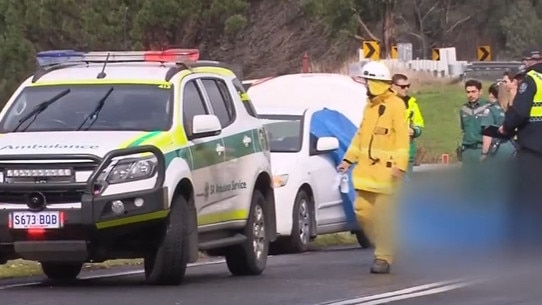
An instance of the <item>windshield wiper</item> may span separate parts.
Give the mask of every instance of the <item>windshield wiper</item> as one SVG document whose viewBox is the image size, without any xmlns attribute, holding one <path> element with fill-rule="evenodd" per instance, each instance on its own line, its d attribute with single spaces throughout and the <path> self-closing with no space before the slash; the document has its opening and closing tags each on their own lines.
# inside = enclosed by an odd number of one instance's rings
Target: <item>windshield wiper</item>
<svg viewBox="0 0 542 305">
<path fill-rule="evenodd" d="M 34 117 L 33 120 L 21 131 L 25 131 L 35 120 L 40 113 L 41 113 L 50 106 L 50 105 L 66 95 L 71 92 L 71 89 L 65 89 L 65 90 L 56 95 L 48 100 L 45 101 L 39 104 L 32 110 L 18 121 L 18 125 L 14 128 L 13 132 L 15 132 L 19 129 L 22 124 L 32 117 Z"/>
<path fill-rule="evenodd" d="M 115 88 L 111 87 L 107 92 L 98 102 L 95 108 L 84 120 L 81 124 L 76 130 L 79 131 L 90 118 L 92 118 L 92 122 L 89 124 L 85 130 L 88 130 L 96 121 L 99 114 L 104 105 L 106 100 Z"/>
</svg>

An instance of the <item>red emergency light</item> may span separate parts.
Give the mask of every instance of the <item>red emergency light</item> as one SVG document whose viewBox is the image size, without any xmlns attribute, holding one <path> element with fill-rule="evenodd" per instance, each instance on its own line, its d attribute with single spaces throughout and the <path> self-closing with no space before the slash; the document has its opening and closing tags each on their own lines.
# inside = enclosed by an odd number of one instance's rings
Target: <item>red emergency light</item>
<svg viewBox="0 0 542 305">
<path fill-rule="evenodd" d="M 149 51 L 144 54 L 144 60 L 151 62 L 171 62 L 194 61 L 198 61 L 200 53 L 198 49 L 169 49 L 162 51 Z"/>
</svg>

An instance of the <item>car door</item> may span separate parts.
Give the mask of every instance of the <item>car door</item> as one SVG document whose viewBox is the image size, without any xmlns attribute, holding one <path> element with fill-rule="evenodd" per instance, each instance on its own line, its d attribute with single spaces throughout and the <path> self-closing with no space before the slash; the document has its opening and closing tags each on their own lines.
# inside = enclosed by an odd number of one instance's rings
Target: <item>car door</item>
<svg viewBox="0 0 542 305">
<path fill-rule="evenodd" d="M 245 218 L 246 212 L 242 203 L 247 201 L 239 198 L 247 188 L 247 179 L 252 179 L 243 176 L 243 169 L 250 164 L 245 163 L 246 157 L 254 151 L 252 144 L 252 135 L 250 130 L 243 132 L 242 120 L 238 119 L 232 95 L 228 87 L 226 80 L 218 76 L 209 76 L 201 76 L 201 82 L 206 92 L 212 111 L 219 119 L 221 123 L 225 149 L 225 161 L 220 168 L 222 175 L 220 178 L 222 182 L 219 191 L 219 196 L 224 203 L 219 209 L 222 215 L 216 220 L 222 222 L 236 220 Z"/>
<path fill-rule="evenodd" d="M 217 185 L 221 185 L 221 166 L 223 166 L 225 160 L 224 147 L 224 142 L 221 135 L 199 138 L 194 138 L 191 133 L 192 129 L 192 120 L 195 115 L 206 114 L 211 114 L 211 107 L 209 104 L 200 81 L 194 78 L 188 78 L 188 81 L 183 81 L 182 92 L 182 114 L 183 124 L 189 143 L 189 148 L 188 152 L 191 158 L 192 176 L 195 192 L 195 203 L 198 214 L 198 225 L 204 225 L 212 223 L 216 213 L 217 208 L 220 204 L 222 200 L 222 194 L 216 191 Z"/>
<path fill-rule="evenodd" d="M 318 225 L 332 225 L 345 223 L 346 219 L 340 191 L 336 186 L 335 181 L 337 174 L 336 167 L 330 153 L 321 153 L 316 150 L 317 137 L 310 133 L 310 116 L 306 115 L 307 124 L 305 129 L 308 131 L 309 145 L 308 155 L 309 162 L 307 163 L 310 168 L 311 183 L 313 187 L 317 200 L 316 205 L 316 217 Z"/>
</svg>

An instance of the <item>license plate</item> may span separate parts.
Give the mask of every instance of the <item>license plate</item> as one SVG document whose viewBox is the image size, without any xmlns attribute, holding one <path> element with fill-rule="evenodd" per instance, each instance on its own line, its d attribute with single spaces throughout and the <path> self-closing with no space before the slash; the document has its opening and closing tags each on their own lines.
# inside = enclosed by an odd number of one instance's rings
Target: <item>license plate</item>
<svg viewBox="0 0 542 305">
<path fill-rule="evenodd" d="M 44 211 L 40 212 L 12 212 L 10 215 L 10 227 L 13 229 L 57 229 L 63 227 L 63 220 L 61 216 L 59 211 Z"/>
</svg>

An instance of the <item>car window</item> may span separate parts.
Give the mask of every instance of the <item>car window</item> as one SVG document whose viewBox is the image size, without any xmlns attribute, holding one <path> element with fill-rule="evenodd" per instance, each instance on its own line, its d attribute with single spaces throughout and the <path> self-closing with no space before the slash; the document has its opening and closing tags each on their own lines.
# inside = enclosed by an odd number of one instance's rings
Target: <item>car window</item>
<svg viewBox="0 0 542 305">
<path fill-rule="evenodd" d="M 303 117 L 295 115 L 260 115 L 260 119 L 266 128 L 270 142 L 270 152 L 282 152 L 286 153 L 291 152 L 299 152 L 302 147 Z"/>
<path fill-rule="evenodd" d="M 156 85 L 142 84 L 95 84 L 83 85 L 79 84 L 67 85 L 56 85 L 29 87 L 24 88 L 11 105 L 2 120 L 0 128 L 2 132 L 63 131 L 88 130 L 117 131 L 149 131 L 168 130 L 172 124 L 173 102 L 173 88 Z M 43 106 L 37 106 L 46 101 L 51 103 L 41 111 L 35 112 Z"/>
<path fill-rule="evenodd" d="M 183 92 L 183 123 L 186 134 L 189 136 L 192 134 L 192 126 L 193 118 L 195 115 L 206 114 L 210 114 L 206 106 L 202 95 L 194 80 L 193 80 L 186 83 Z"/>
<path fill-rule="evenodd" d="M 234 110 L 232 101 L 231 97 L 228 92 L 226 84 L 222 80 L 214 79 L 201 79 L 204 86 L 210 101 L 210 103 L 214 113 L 218 118 L 221 124 L 222 128 L 226 127 L 232 123 L 234 119 Z"/>
<path fill-rule="evenodd" d="M 233 81 L 234 87 L 235 85 L 236 90 L 241 97 L 242 102 L 244 107 L 249 115 L 253 117 L 258 118 L 258 116 L 254 106 L 253 105 L 243 85 L 238 79 L 234 79 Z"/>
</svg>

